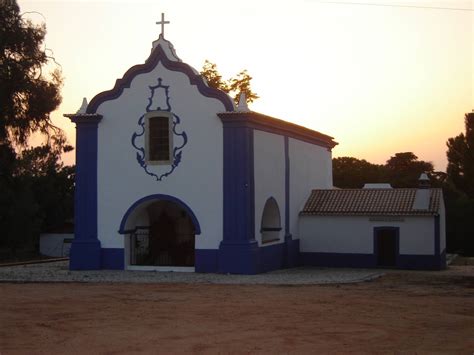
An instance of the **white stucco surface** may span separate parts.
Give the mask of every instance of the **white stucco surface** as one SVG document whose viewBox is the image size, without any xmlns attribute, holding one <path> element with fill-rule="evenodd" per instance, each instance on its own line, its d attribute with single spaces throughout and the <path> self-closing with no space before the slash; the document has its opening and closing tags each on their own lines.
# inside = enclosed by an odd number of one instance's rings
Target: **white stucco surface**
<svg viewBox="0 0 474 355">
<path fill-rule="evenodd" d="M 260 232 L 263 212 L 266 201 L 272 196 L 276 201 L 280 212 L 282 231 L 272 233 L 279 238 L 279 242 L 284 241 L 284 224 L 285 202 L 285 156 L 284 137 L 280 135 L 254 130 L 254 167 L 255 213 L 255 237 L 260 246 L 262 242 L 262 236 Z"/>
<path fill-rule="evenodd" d="M 331 152 L 326 148 L 290 138 L 289 143 L 290 173 L 290 232 L 294 238 L 299 238 L 298 225 L 299 213 L 302 209 L 312 189 L 327 189 L 332 188 L 332 163 Z"/>
<path fill-rule="evenodd" d="M 222 177 L 223 166 L 222 123 L 215 113 L 225 111 L 224 105 L 218 99 L 203 97 L 195 85 L 190 85 L 189 78 L 181 72 L 169 71 L 160 62 L 151 72 L 138 75 L 132 80 L 130 87 L 125 89 L 119 98 L 102 103 L 96 112 L 104 116 L 98 127 L 98 235 L 103 248 L 124 248 L 124 237 L 118 233 L 119 225 L 126 211 L 135 201 L 152 194 L 166 194 L 178 198 L 191 208 L 200 223 L 201 235 L 196 236 L 196 248 L 217 248 L 222 237 L 223 182 Z M 136 159 L 137 150 L 132 146 L 132 134 L 142 132 L 137 120 L 145 113 L 151 93 L 149 87 L 158 84 L 158 78 L 162 78 L 162 85 L 168 85 L 171 110 L 182 122 L 176 126 L 176 132 L 186 132 L 188 141 L 182 150 L 181 161 L 172 174 L 157 182 L 154 177 L 147 175 Z M 166 97 L 163 89 L 156 89 L 152 108 L 163 107 L 166 103 Z M 150 171 L 160 174 L 169 170 L 170 166 L 149 166 Z M 184 138 L 174 135 L 174 146 L 181 145 Z M 144 147 L 144 135 L 135 141 Z"/>
<path fill-rule="evenodd" d="M 300 252 L 352 253 L 370 254 L 373 253 L 374 241 L 374 227 L 399 227 L 399 253 L 409 255 L 434 255 L 434 250 L 435 230 L 434 217 L 402 217 L 402 221 L 371 221 L 369 216 L 301 216 L 299 225 L 300 235 Z"/>
<path fill-rule="evenodd" d="M 73 233 L 45 233 L 40 235 L 40 254 L 53 257 L 58 257 L 69 256 L 69 252 L 71 244 L 70 242 L 64 242 L 65 238 L 71 240 L 75 237 Z"/>
</svg>

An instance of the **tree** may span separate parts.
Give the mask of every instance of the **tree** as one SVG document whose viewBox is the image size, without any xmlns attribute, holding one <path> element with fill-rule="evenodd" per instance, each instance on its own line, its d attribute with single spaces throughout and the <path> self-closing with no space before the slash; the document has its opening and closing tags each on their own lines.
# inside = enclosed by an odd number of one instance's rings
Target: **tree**
<svg viewBox="0 0 474 355">
<path fill-rule="evenodd" d="M 46 33 L 45 25 L 35 26 L 30 21 L 23 19 L 19 12 L 19 8 L 15 1 L 3 1 L 0 7 L 0 80 L 1 84 L 0 97 L 0 143 L 13 146 L 17 148 L 26 146 L 29 137 L 35 132 L 39 132 L 48 137 L 52 134 L 59 134 L 60 130 L 51 123 L 50 113 L 58 107 L 61 101 L 60 90 L 62 82 L 60 70 L 56 69 L 48 75 L 43 72 L 44 68 L 52 59 L 43 47 L 44 38 Z"/>
<path fill-rule="evenodd" d="M 200 73 L 210 87 L 221 90 L 233 96 L 235 104 L 238 104 L 240 98 L 240 94 L 244 92 L 247 103 L 251 103 L 260 97 L 252 91 L 250 84 L 252 78 L 246 70 L 241 71 L 240 73 L 226 81 L 222 79 L 222 77 L 217 69 L 217 65 L 206 60 Z"/>
<path fill-rule="evenodd" d="M 466 131 L 453 138 L 449 138 L 447 142 L 448 149 L 447 153 L 448 163 L 447 169 L 448 181 L 453 184 L 455 188 L 464 193 L 470 198 L 474 198 L 474 112 L 465 114 L 465 127 Z"/>
<path fill-rule="evenodd" d="M 229 84 L 230 92 L 234 94 L 234 100 L 237 105 L 240 98 L 240 94 L 244 93 L 246 98 L 246 103 L 251 103 L 260 97 L 251 90 L 250 83 L 252 77 L 248 74 L 247 70 L 242 70 L 237 76 L 233 78 L 229 79 Z"/>
<path fill-rule="evenodd" d="M 19 158 L 16 171 L 17 177 L 26 183 L 31 183 L 31 189 L 34 199 L 39 209 L 37 216 L 40 217 L 40 228 L 44 231 L 53 229 L 61 226 L 65 220 L 73 216 L 74 192 L 74 167 L 64 165 L 61 161 L 61 154 L 72 150 L 72 146 L 66 145 L 61 148 L 61 144 L 55 144 L 54 146 L 42 145 L 25 150 Z"/>
<path fill-rule="evenodd" d="M 397 153 L 388 160 L 387 161 L 385 166 L 387 173 L 388 181 L 393 185 L 391 186 L 399 188 L 408 187 L 417 187 L 419 178 L 422 173 L 431 173 L 435 170 L 431 162 L 420 161 L 414 153 L 410 152 L 403 152 L 401 153 Z"/>
<path fill-rule="evenodd" d="M 447 142 L 447 156 L 448 160 L 446 184 L 443 190 L 446 204 L 447 234 L 448 235 L 447 244 L 448 251 L 472 256 L 474 253 L 474 220 L 472 217 L 474 214 L 474 112 L 465 114 L 465 127 L 466 131 L 453 138 L 449 138 Z"/>
<path fill-rule="evenodd" d="M 432 163 L 418 160 L 417 156 L 411 152 L 397 153 L 388 160 L 385 165 L 379 165 L 370 163 L 363 159 L 361 160 L 351 157 L 342 157 L 333 159 L 333 177 L 334 185 L 341 188 L 359 188 L 363 187 L 365 183 L 389 183 L 394 187 L 417 187 L 419 178 L 422 173 L 429 173 L 433 185 L 440 186 L 445 178 L 445 174 L 441 172 L 435 172 Z"/>
<path fill-rule="evenodd" d="M 230 91 L 228 84 L 223 80 L 220 74 L 217 69 L 217 65 L 206 60 L 200 73 L 206 81 L 209 87 L 221 90 L 227 93 Z"/>
<path fill-rule="evenodd" d="M 333 159 L 333 180 L 334 186 L 341 188 L 362 188 L 365 183 L 381 183 L 386 182 L 384 166 L 370 163 L 363 159 L 361 160 L 351 157 L 340 157 Z"/>
<path fill-rule="evenodd" d="M 25 149 L 18 155 L 11 151 L 5 154 L 7 162 L 13 158 L 13 162 L 8 175 L 0 175 L 0 189 L 4 193 L 0 195 L 0 226 L 2 230 L 0 237 L 0 245 L 9 247 L 12 253 L 34 250 L 37 246 L 40 231 L 50 230 L 61 226 L 65 220 L 73 216 L 74 194 L 74 167 L 64 165 L 60 160 L 62 152 L 72 151 L 72 147 L 66 144 L 56 142 L 50 146 L 46 144 Z"/>
<path fill-rule="evenodd" d="M 22 17 L 16 1 L 0 0 L 0 164 L 0 242 L 0 246 L 9 248 L 14 255 L 19 250 L 36 246 L 40 230 L 52 225 L 62 223 L 66 217 L 70 217 L 72 212 L 73 167 L 65 167 L 60 161 L 61 154 L 72 149 L 67 143 L 63 132 L 52 124 L 50 113 L 58 107 L 61 101 L 60 89 L 62 82 L 60 69 L 47 73 L 45 69 L 48 64 L 56 63 L 44 46 L 46 30 L 45 25 L 36 26 Z M 46 138 L 44 144 L 38 147 L 28 147 L 28 140 L 34 132 Z"/>
</svg>

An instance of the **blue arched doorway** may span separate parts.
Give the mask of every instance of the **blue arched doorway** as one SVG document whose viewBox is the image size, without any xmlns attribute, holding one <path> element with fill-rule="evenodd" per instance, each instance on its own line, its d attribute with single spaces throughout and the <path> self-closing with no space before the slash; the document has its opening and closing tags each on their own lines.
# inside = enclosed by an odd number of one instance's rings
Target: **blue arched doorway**
<svg viewBox="0 0 474 355">
<path fill-rule="evenodd" d="M 188 205 L 175 197 L 161 194 L 154 194 L 140 199 L 131 206 L 124 215 L 120 224 L 119 232 L 125 236 L 126 265 L 153 268 L 166 267 L 170 268 L 181 267 L 194 267 L 195 253 L 195 236 L 200 233 L 200 225 L 194 213 Z"/>
</svg>

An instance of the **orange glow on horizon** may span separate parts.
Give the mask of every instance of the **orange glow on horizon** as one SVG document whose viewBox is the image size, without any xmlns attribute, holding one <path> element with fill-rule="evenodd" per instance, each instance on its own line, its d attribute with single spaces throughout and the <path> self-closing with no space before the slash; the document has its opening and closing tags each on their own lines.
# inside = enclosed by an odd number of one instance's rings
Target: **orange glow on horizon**
<svg viewBox="0 0 474 355">
<path fill-rule="evenodd" d="M 75 126 L 61 115 L 77 111 L 84 96 L 90 101 L 99 92 L 110 89 L 129 67 L 145 61 L 160 30 L 155 23 L 164 11 L 171 24 L 166 26 L 166 37 L 173 43 L 180 59 L 199 70 L 206 59 L 216 64 L 223 77 L 227 78 L 246 68 L 253 77 L 252 88 L 261 97 L 250 107 L 256 111 L 303 125 L 334 137 L 339 144 L 333 151 L 334 156 L 351 156 L 382 164 L 397 152 L 412 151 L 422 160 L 433 161 L 437 170 L 444 170 L 446 165 L 446 140 L 464 131 L 464 114 L 474 107 L 473 81 L 474 77 L 474 11 L 447 11 L 427 9 L 331 4 L 308 0 L 260 2 L 244 0 L 231 12 L 227 3 L 211 0 L 179 3 L 171 0 L 159 1 L 48 1 L 18 0 L 21 11 L 39 11 L 45 16 L 48 32 L 45 46 L 54 50 L 55 58 L 62 65 L 65 78 L 62 106 L 53 114 L 54 123 L 60 125 L 74 145 Z M 423 0 L 383 1 L 387 3 L 472 8 L 472 2 L 464 0 Z M 74 152 L 65 157 L 65 163 L 74 163 Z M 27 17 L 39 22 L 44 19 L 33 14 Z"/>
</svg>

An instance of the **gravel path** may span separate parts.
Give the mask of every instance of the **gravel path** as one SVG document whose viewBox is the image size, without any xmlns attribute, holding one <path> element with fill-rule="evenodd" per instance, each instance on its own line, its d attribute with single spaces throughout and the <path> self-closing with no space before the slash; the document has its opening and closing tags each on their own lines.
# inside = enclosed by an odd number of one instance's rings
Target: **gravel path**
<svg viewBox="0 0 474 355">
<path fill-rule="evenodd" d="M 383 272 L 378 270 L 358 269 L 341 269 L 305 267 L 279 270 L 268 273 L 253 275 L 207 274 L 184 272 L 127 271 L 116 270 L 84 271 L 69 271 L 67 261 L 50 263 L 5 267 L 0 268 L 0 282 L 83 282 L 128 283 L 196 283 L 219 284 L 270 284 L 289 285 L 312 284 L 351 283 L 371 280 L 382 276 Z"/>
</svg>

